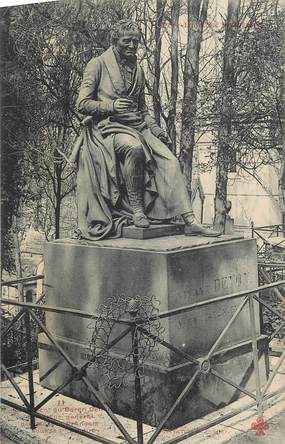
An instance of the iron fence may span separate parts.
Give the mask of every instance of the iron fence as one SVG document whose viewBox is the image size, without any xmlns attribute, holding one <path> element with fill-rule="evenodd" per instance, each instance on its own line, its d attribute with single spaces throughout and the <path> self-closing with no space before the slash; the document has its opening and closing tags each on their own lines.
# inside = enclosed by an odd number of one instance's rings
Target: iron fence
<svg viewBox="0 0 285 444">
<path fill-rule="evenodd" d="M 273 251 L 281 245 L 285 246 L 284 242 L 285 230 L 285 225 L 283 224 L 272 225 L 264 226 L 254 226 L 254 222 L 251 222 L 251 237 L 257 239 L 257 244 L 258 248 L 257 252 L 260 259 L 269 261 L 273 256 Z M 278 241 L 273 247 L 271 244 L 271 239 L 276 238 L 280 238 L 280 244 Z"/>
<path fill-rule="evenodd" d="M 259 226 L 255 227 L 253 222 L 251 222 L 251 227 L 252 237 L 255 237 L 254 234 L 259 235 L 259 231 L 260 232 L 266 233 L 268 238 L 272 237 L 277 236 L 275 237 L 284 236 L 285 230 L 285 225 L 283 224 L 279 224 L 263 226 Z"/>
<path fill-rule="evenodd" d="M 28 414 L 30 418 L 30 426 L 33 430 L 36 425 L 36 418 L 49 422 L 102 443 L 115 444 L 112 440 L 87 431 L 39 412 L 44 405 L 73 381 L 82 381 L 97 402 L 106 412 L 127 442 L 140 444 L 144 443 L 142 384 L 140 369 L 140 350 L 138 346 L 139 336 L 144 335 L 156 341 L 163 347 L 195 366 L 195 371 L 189 378 L 180 394 L 173 403 L 148 440 L 146 444 L 153 444 L 158 437 L 173 413 L 190 392 L 198 378 L 202 375 L 211 375 L 249 397 L 253 400 L 250 406 L 256 406 L 259 424 L 262 424 L 266 401 L 277 393 L 269 393 L 269 389 L 285 357 L 285 350 L 283 350 L 277 364 L 273 369 L 265 384 L 262 384 L 260 375 L 258 341 L 259 335 L 256 323 L 256 303 L 270 311 L 280 320 L 274 331 L 266 336 L 268 344 L 285 326 L 285 316 L 279 312 L 266 301 L 262 295 L 269 291 L 274 291 L 277 297 L 284 300 L 282 293 L 285 285 L 285 280 L 276 282 L 267 283 L 250 291 L 242 291 L 222 296 L 211 298 L 185 306 L 153 314 L 153 319 L 169 319 L 180 314 L 188 313 L 195 309 L 212 305 L 224 301 L 230 301 L 241 299 L 236 309 L 206 354 L 198 358 L 158 336 L 152 333 L 145 325 L 146 320 L 138 316 L 138 312 L 134 306 L 129 311 L 129 317 L 114 318 L 106 316 L 111 322 L 115 322 L 124 327 L 123 331 L 107 344 L 106 348 L 111 349 L 125 337 L 130 336 L 131 340 L 131 355 L 135 379 L 134 394 L 136 413 L 137 434 L 136 439 L 132 438 L 127 430 L 109 406 L 104 394 L 93 380 L 88 377 L 87 370 L 90 365 L 90 360 L 86 360 L 82 365 L 78 366 L 74 360 L 63 348 L 59 343 L 52 332 L 47 328 L 39 313 L 57 313 L 66 316 L 73 316 L 88 319 L 99 319 L 100 315 L 96 313 L 92 314 L 80 310 L 28 303 L 2 298 L 1 303 L 19 308 L 18 312 L 4 329 L 2 333 L 3 340 L 19 320 L 23 320 L 23 326 L 25 330 L 26 357 L 29 387 L 29 396 L 25 395 L 5 363 L 1 364 L 2 372 L 10 382 L 24 405 L 17 404 L 8 399 L 2 399 L 2 403 Z M 255 382 L 255 390 L 251 391 L 221 373 L 212 365 L 213 357 L 220 353 L 219 346 L 244 307 L 248 308 L 250 317 L 252 360 Z M 33 321 L 43 332 L 72 371 L 70 376 L 38 403 L 35 402 L 34 391 L 32 340 L 31 325 Z M 240 411 L 233 411 L 231 413 L 189 432 L 168 440 L 165 444 L 173 444 L 179 442 L 230 418 Z"/>
<path fill-rule="evenodd" d="M 12 327 L 8 329 L 6 334 L 2 337 L 1 344 L 1 358 L 6 367 L 14 374 L 19 374 L 25 372 L 27 367 L 25 346 L 26 334 L 24 318 L 19 316 L 14 322 Z M 6 331 L 6 329 L 14 318 L 16 307 L 12 305 L 12 310 L 10 304 L 3 304 L 1 308 L 1 319 L 2 331 Z M 38 353 L 37 340 L 40 330 L 37 324 L 33 320 L 31 323 L 31 343 L 32 357 L 35 367 L 38 359 Z M 19 284 L 34 282 L 38 280 L 43 280 L 44 275 L 38 275 L 1 282 L 1 287 L 7 286 L 12 287 Z M 45 294 L 42 294 L 36 301 L 37 306 L 45 303 Z M 43 311 L 36 310 L 37 315 L 45 322 L 45 312 Z M 3 378 L 3 373 L 1 375 Z"/>
<path fill-rule="evenodd" d="M 272 262 L 264 260 L 258 262 L 258 267 L 259 285 L 266 285 L 271 283 L 280 281 L 285 279 L 285 262 Z M 263 292 L 265 300 L 277 311 L 284 315 L 285 315 L 285 294 L 283 288 L 275 287 Z M 267 308 L 264 305 L 261 309 L 261 321 L 262 332 L 270 335 L 275 329 L 279 322 L 278 316 Z M 281 328 L 276 336 L 278 339 L 284 338 L 285 334 L 285 328 Z M 273 350 L 272 354 L 280 353 Z"/>
<path fill-rule="evenodd" d="M 285 247 L 284 237 L 285 233 L 285 225 L 281 224 L 262 226 L 254 226 L 253 221 L 251 224 L 251 236 L 257 240 L 258 270 L 259 285 L 266 285 L 271 283 L 280 281 L 285 279 L 285 249 L 279 247 Z M 281 314 L 285 314 L 285 299 L 283 290 L 276 287 L 265 292 L 263 292 L 267 302 L 271 304 L 276 309 L 281 311 Z M 264 306 L 263 305 L 261 312 L 262 332 L 268 334 L 272 333 L 278 322 L 278 317 Z M 279 337 L 284 337 L 285 333 L 283 328 L 279 332 Z M 271 240 L 275 238 L 275 242 L 272 244 Z"/>
</svg>

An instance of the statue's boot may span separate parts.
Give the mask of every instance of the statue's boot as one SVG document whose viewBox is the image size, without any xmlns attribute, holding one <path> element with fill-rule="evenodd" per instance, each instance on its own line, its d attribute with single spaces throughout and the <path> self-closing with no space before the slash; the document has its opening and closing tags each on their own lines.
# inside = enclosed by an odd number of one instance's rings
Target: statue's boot
<svg viewBox="0 0 285 444">
<path fill-rule="evenodd" d="M 133 217 L 133 221 L 135 226 L 141 228 L 148 228 L 150 225 L 150 223 L 147 217 L 144 213 L 139 211 L 139 212 L 134 213 Z"/>
<path fill-rule="evenodd" d="M 187 235 L 199 236 L 216 237 L 220 236 L 222 233 L 218 231 L 204 227 L 200 224 L 198 223 L 196 219 L 193 211 L 190 211 L 190 212 L 182 214 L 182 217 L 185 223 L 185 225 L 189 227 L 187 230 Z"/>
<path fill-rule="evenodd" d="M 144 157 L 144 152 L 134 148 L 131 158 L 130 158 L 125 171 L 125 182 L 130 205 L 133 211 L 133 221 L 135 226 L 141 228 L 147 228 L 150 226 L 150 222 L 144 212 L 144 164 L 145 166 Z"/>
<path fill-rule="evenodd" d="M 147 228 L 151 225 L 147 217 L 144 213 L 143 195 L 144 193 L 143 187 L 144 185 L 144 175 L 137 175 L 129 178 L 129 182 L 126 182 L 127 190 L 129 201 L 133 211 L 133 221 L 135 226 L 141 228 Z"/>
</svg>

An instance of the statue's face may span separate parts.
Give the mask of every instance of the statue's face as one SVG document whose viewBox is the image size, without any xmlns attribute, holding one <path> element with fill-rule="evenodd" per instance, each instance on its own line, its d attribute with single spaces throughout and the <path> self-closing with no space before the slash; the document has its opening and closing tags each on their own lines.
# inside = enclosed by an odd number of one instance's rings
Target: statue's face
<svg viewBox="0 0 285 444">
<path fill-rule="evenodd" d="M 115 45 L 117 49 L 120 54 L 121 55 L 126 58 L 131 58 L 135 56 L 137 51 L 140 38 L 140 36 L 137 32 L 133 31 L 124 31 L 119 37 Z"/>
</svg>

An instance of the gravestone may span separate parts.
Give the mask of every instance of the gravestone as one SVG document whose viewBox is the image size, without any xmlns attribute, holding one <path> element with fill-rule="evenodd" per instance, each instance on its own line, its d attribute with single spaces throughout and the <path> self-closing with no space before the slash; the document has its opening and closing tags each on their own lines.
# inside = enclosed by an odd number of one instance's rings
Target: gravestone
<svg viewBox="0 0 285 444">
<path fill-rule="evenodd" d="M 166 311 L 224 295 L 253 289 L 258 286 L 256 243 L 254 239 L 245 239 L 235 236 L 222 236 L 218 238 L 191 237 L 177 234 L 153 239 L 134 239 L 124 238 L 94 242 L 63 240 L 45 243 L 45 282 L 48 305 L 72 308 L 94 313 L 104 304 L 120 295 L 131 298 L 139 294 L 142 299 L 154 295 L 160 303 L 160 312 Z M 159 320 L 164 329 L 163 340 L 199 359 L 203 359 L 241 302 L 243 296 L 196 308 L 186 313 L 181 313 Z M 145 365 L 142 387 L 144 422 L 153 425 L 157 425 L 183 389 L 196 367 L 168 349 L 158 346 L 154 356 L 150 355 Z M 245 306 L 221 342 L 210 364 L 222 375 L 249 389 L 254 389 L 254 381 L 251 346 L 251 332 L 248 306 Z M 239 393 L 235 388 L 209 374 L 201 374 L 190 392 L 168 421 L 166 427 L 173 428 L 206 414 L 236 399 Z M 58 342 L 80 367 L 90 358 L 89 344 L 92 331 L 92 321 L 81 318 L 54 313 L 47 313 L 47 327 L 55 336 Z M 52 389 L 62 384 L 71 373 L 69 366 L 62 360 L 47 338 L 42 334 L 39 339 L 40 355 L 40 378 L 43 385 Z M 118 413 L 130 417 L 135 417 L 134 381 L 132 375 L 126 375 L 127 384 L 116 388 L 100 385 L 100 371 L 92 366 L 87 369 L 88 377 L 99 384 L 113 410 Z M 67 395 L 98 406 L 81 381 L 74 381 L 62 390 Z M 266 380 L 268 367 L 266 342 L 260 333 L 258 305 L 256 305 L 255 321 L 258 328 L 258 344 L 260 355 L 260 369 L 262 380 Z M 124 360 L 131 347 L 131 337 L 126 337 L 111 350 L 119 362 Z M 125 326 L 117 326 L 112 329 L 111 340 L 124 330 Z"/>
</svg>

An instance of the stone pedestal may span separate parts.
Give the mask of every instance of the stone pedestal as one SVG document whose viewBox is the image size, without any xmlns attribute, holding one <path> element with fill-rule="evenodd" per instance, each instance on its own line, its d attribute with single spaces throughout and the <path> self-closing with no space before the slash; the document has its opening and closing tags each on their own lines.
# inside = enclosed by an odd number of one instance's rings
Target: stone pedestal
<svg viewBox="0 0 285 444">
<path fill-rule="evenodd" d="M 226 236 L 215 238 L 175 236 L 145 240 L 129 239 L 104 240 L 99 242 L 61 241 L 46 243 L 45 248 L 45 282 L 48 305 L 79 309 L 93 313 L 110 298 L 120 295 L 129 298 L 139 294 L 142 298 L 153 295 L 159 300 L 161 312 L 219 296 L 254 288 L 258 285 L 256 247 L 255 240 Z M 171 344 L 199 358 L 205 356 L 241 302 L 241 297 L 231 300 L 215 303 L 161 320 L 164 330 L 163 338 Z M 174 353 L 160 347 L 154 362 L 146 363 L 143 388 L 144 422 L 156 425 L 179 394 L 194 371 L 194 366 L 187 364 Z M 250 322 L 248 308 L 244 307 L 221 343 L 212 364 L 218 371 L 236 382 L 252 389 L 252 359 L 250 343 Z M 235 389 L 209 375 L 202 375 L 182 405 L 167 423 L 167 427 L 175 427 L 207 413 L 232 401 L 239 394 Z M 89 320 L 49 312 L 47 316 L 47 327 L 57 338 L 61 345 L 80 366 L 88 359 L 88 345 L 92 332 Z M 54 388 L 67 378 L 69 370 L 47 339 L 40 335 L 40 373 L 43 386 Z M 127 387 L 115 390 L 103 389 L 113 410 L 124 415 L 134 417 L 133 379 L 130 374 Z M 64 393 L 92 404 L 96 404 L 81 382 L 77 381 L 66 387 Z M 120 361 L 130 349 L 131 342 L 128 336 L 111 350 Z M 262 380 L 266 379 L 266 345 L 259 337 Z M 90 378 L 98 381 L 97 370 L 91 367 L 88 371 Z M 111 340 L 126 327 L 117 326 L 112 331 Z M 256 323 L 259 329 L 259 312 L 256 306 Z"/>
<path fill-rule="evenodd" d="M 225 234 L 230 235 L 232 235 L 234 232 L 234 219 L 231 217 L 227 215 L 226 217 L 225 226 Z"/>
<path fill-rule="evenodd" d="M 123 238 L 138 239 L 149 239 L 175 235 L 184 233 L 184 224 L 155 224 L 157 225 L 152 225 L 148 228 L 139 228 L 133 225 L 127 226 L 123 228 L 122 235 Z"/>
</svg>

